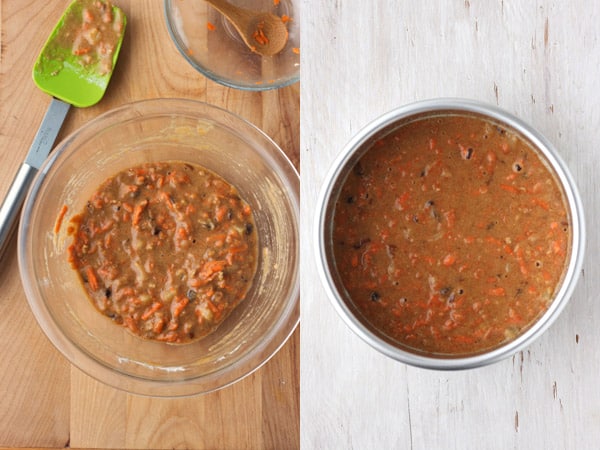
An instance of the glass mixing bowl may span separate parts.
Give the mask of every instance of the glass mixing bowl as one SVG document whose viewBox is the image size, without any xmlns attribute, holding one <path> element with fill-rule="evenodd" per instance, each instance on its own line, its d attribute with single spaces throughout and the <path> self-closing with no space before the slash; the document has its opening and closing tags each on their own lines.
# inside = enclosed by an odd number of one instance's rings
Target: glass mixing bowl
<svg viewBox="0 0 600 450">
<path fill-rule="evenodd" d="M 227 111 L 202 103 L 188 100 L 162 99 L 129 104 L 100 116 L 87 124 L 61 142 L 39 172 L 25 202 L 19 229 L 18 254 L 22 280 L 28 301 L 40 326 L 57 349 L 73 364 L 94 378 L 118 388 L 138 394 L 158 396 L 182 396 L 212 391 L 228 385 L 251 373 L 267 361 L 285 343 L 299 321 L 298 247 L 299 179 L 297 171 L 276 144 L 257 128 Z M 90 301 L 78 276 L 68 262 L 68 248 L 72 240 L 66 229 L 70 218 L 81 211 L 94 190 L 108 177 L 123 169 L 143 163 L 163 160 L 178 160 L 201 165 L 218 174 L 235 186 L 254 211 L 260 251 L 256 276 L 246 298 L 213 334 L 188 344 L 166 344 L 137 337 L 98 312 Z M 54 228 L 62 206 L 67 205 L 68 211 L 58 232 Z"/>
<path fill-rule="evenodd" d="M 258 91 L 279 88 L 295 83 L 299 80 L 300 64 L 300 2 L 291 0 L 229 0 L 232 5 L 272 13 L 285 19 L 288 30 L 288 42 L 281 52 L 273 56 L 262 56 L 251 51 L 245 44 L 235 29 L 225 17 L 204 0 L 191 1 L 187 0 L 165 0 L 164 5 L 167 27 L 176 46 L 185 59 L 197 70 L 210 79 L 229 87 L 247 90 Z"/>
</svg>

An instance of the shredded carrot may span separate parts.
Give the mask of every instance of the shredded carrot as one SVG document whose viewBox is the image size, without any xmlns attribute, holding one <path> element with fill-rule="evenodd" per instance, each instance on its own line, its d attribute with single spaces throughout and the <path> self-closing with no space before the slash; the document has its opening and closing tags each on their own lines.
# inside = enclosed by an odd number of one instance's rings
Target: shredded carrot
<svg viewBox="0 0 600 450">
<path fill-rule="evenodd" d="M 73 52 L 74 55 L 79 56 L 83 55 L 88 54 L 91 52 L 91 47 L 79 47 L 81 48 L 74 49 Z"/>
<path fill-rule="evenodd" d="M 208 23 L 207 21 L 207 29 L 210 31 L 214 31 L 216 28 L 214 24 L 209 21 Z"/>
<path fill-rule="evenodd" d="M 165 324 L 165 320 L 163 319 L 159 320 L 156 320 L 152 329 L 152 330 L 155 334 L 159 334 L 161 333 L 163 329 Z"/>
<path fill-rule="evenodd" d="M 99 288 L 99 284 L 98 279 L 94 270 L 91 266 L 88 266 L 86 270 L 86 274 L 88 282 L 89 285 L 92 290 L 93 291 L 97 291 Z"/>
<path fill-rule="evenodd" d="M 532 201 L 534 205 L 538 206 L 547 211 L 548 211 L 550 207 L 548 203 L 548 202 L 538 198 L 534 198 Z"/>
<path fill-rule="evenodd" d="M 227 237 L 227 233 L 216 233 L 218 234 L 213 234 L 209 236 L 206 238 L 206 242 L 211 244 L 212 245 L 222 245 L 225 241 Z"/>
<path fill-rule="evenodd" d="M 298 47 L 294 47 L 293 49 L 292 47 L 292 52 L 299 55 L 300 53 L 300 49 Z"/>
<path fill-rule="evenodd" d="M 206 302 L 207 305 L 210 310 L 215 316 L 217 318 L 219 318 L 221 316 L 222 312 L 220 308 L 216 305 L 209 299 L 207 299 Z"/>
<path fill-rule="evenodd" d="M 203 278 L 209 278 L 213 276 L 217 273 L 223 270 L 227 265 L 226 261 L 207 261 L 203 266 L 200 275 Z"/>
<path fill-rule="evenodd" d="M 490 296 L 504 296 L 506 293 L 504 288 L 502 287 L 497 287 L 493 288 L 488 291 Z"/>
<path fill-rule="evenodd" d="M 476 341 L 474 337 L 462 335 L 457 335 L 452 338 L 453 341 L 457 343 L 466 344 L 471 344 Z"/>
<path fill-rule="evenodd" d="M 132 218 L 132 223 L 134 226 L 139 225 L 143 211 L 145 210 L 149 203 L 147 199 L 146 199 L 135 205 Z"/>
<path fill-rule="evenodd" d="M 215 214 L 215 218 L 218 222 L 222 222 L 225 217 L 227 214 L 228 210 L 227 206 L 223 205 L 217 209 L 217 210 Z"/>
<path fill-rule="evenodd" d="M 265 35 L 264 30 L 264 22 L 260 21 L 257 25 L 256 29 L 253 33 L 253 37 L 256 42 L 260 45 L 264 46 L 268 44 L 269 40 L 267 36 Z"/>
<path fill-rule="evenodd" d="M 67 205 L 63 205 L 60 210 L 55 224 L 54 231 L 55 234 L 58 234 L 62 225 L 63 220 L 68 210 L 68 209 Z"/>
<path fill-rule="evenodd" d="M 161 191 L 160 196 L 162 200 L 163 200 L 170 210 L 175 211 L 175 205 L 171 196 L 167 193 L 163 191 Z"/>
<path fill-rule="evenodd" d="M 182 296 L 172 302 L 171 307 L 171 311 L 172 317 L 176 317 L 175 318 L 179 317 L 189 302 L 188 298 Z"/>
<path fill-rule="evenodd" d="M 124 320 L 124 325 L 128 328 L 135 333 L 139 329 L 135 320 L 130 316 L 125 316 L 123 320 Z"/>
<path fill-rule="evenodd" d="M 90 23 L 94 21 L 94 16 L 92 12 L 91 12 L 89 8 L 85 8 L 82 12 L 83 20 L 85 22 Z"/>
<path fill-rule="evenodd" d="M 523 319 L 522 318 L 513 308 L 509 308 L 508 311 L 508 318 L 509 318 L 508 322 L 511 323 L 521 323 Z"/>
<path fill-rule="evenodd" d="M 449 253 L 444 258 L 442 262 L 444 266 L 449 266 L 453 265 L 456 261 L 456 259 L 457 259 L 455 254 Z"/>
<path fill-rule="evenodd" d="M 526 264 L 524 256 L 524 252 L 522 248 L 520 247 L 518 248 L 517 248 L 515 252 L 520 271 L 524 275 L 528 275 L 529 271 Z"/>
<path fill-rule="evenodd" d="M 150 308 L 149 308 L 142 314 L 141 318 L 142 320 L 146 320 L 150 318 L 155 312 L 162 308 L 163 304 L 157 301 L 152 304 Z"/>
<path fill-rule="evenodd" d="M 564 254 L 564 252 L 563 248 L 561 244 L 558 240 L 554 240 L 556 241 L 552 241 L 552 249 L 554 254 Z"/>
<path fill-rule="evenodd" d="M 501 184 L 500 187 L 503 190 L 510 193 L 514 194 L 518 194 L 519 192 L 519 190 L 515 187 L 511 185 Z"/>
</svg>

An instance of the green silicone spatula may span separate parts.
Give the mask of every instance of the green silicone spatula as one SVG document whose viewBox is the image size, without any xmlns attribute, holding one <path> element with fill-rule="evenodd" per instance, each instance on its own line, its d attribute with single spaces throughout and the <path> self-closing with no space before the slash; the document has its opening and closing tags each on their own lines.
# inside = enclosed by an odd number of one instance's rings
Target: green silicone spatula
<svg viewBox="0 0 600 450">
<path fill-rule="evenodd" d="M 126 24 L 126 17 L 120 8 L 111 4 L 109 0 L 74 0 L 65 11 L 52 32 L 33 67 L 33 80 L 40 89 L 52 96 L 52 100 L 31 146 L 25 161 L 21 166 L 0 208 L 0 258 L 3 254 L 17 222 L 18 215 L 32 181 L 51 150 L 71 104 L 77 107 L 92 106 L 101 100 L 109 82 L 120 51 Z"/>
</svg>

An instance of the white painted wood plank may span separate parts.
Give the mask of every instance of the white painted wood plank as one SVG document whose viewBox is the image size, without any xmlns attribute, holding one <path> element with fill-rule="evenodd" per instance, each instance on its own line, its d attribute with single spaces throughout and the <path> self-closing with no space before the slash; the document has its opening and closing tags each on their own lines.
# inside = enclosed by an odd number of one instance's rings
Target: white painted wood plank
<svg viewBox="0 0 600 450">
<path fill-rule="evenodd" d="M 303 448 L 526 449 L 599 448 L 600 444 L 600 340 L 599 209 L 597 172 L 600 167 L 600 37 L 597 24 L 600 2 L 574 1 L 463 0 L 421 2 L 340 0 L 325 2 L 304 0 L 302 22 L 301 153 L 302 224 L 301 441 Z M 413 368 L 394 362 L 372 350 L 344 325 L 330 304 L 316 274 L 313 251 L 314 212 L 318 191 L 331 162 L 344 145 L 362 126 L 391 108 L 420 99 L 450 96 L 473 98 L 495 104 L 530 122 L 552 141 L 576 178 L 587 212 L 588 242 L 584 273 L 568 307 L 556 323 L 535 343 L 514 357 L 488 367 L 463 372 L 438 372 Z"/>
</svg>

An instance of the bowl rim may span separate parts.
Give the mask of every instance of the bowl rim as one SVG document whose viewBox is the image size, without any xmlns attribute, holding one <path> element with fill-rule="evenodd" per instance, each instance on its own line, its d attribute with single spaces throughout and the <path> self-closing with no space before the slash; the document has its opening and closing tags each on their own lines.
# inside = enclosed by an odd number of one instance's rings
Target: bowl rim
<svg viewBox="0 0 600 450">
<path fill-rule="evenodd" d="M 78 136 L 86 137 L 98 124 L 115 125 L 122 121 L 141 117 L 138 108 L 150 108 L 147 118 L 177 112 L 177 107 L 193 108 L 198 117 L 210 119 L 209 111 L 217 111 L 233 121 L 226 126 L 231 127 L 231 123 L 238 123 L 265 141 L 271 148 L 269 164 L 278 166 L 279 173 L 284 170 L 289 173 L 289 179 L 283 183 L 292 189 L 286 190 L 296 225 L 299 230 L 299 172 L 286 154 L 266 133 L 244 118 L 228 110 L 202 101 L 182 98 L 161 98 L 134 101 L 107 111 L 82 125 L 64 138 L 46 160 L 37 173 L 25 200 L 19 223 L 17 246 L 19 270 L 27 301 L 39 326 L 56 349 L 73 365 L 100 382 L 132 394 L 155 397 L 181 397 L 209 393 L 229 386 L 252 374 L 266 364 L 287 342 L 298 326 L 300 320 L 299 297 L 299 252 L 297 253 L 292 282 L 286 291 L 288 303 L 260 342 L 250 347 L 248 352 L 232 363 L 210 373 L 181 380 L 155 380 L 119 371 L 98 360 L 69 339 L 55 323 L 51 312 L 45 302 L 36 300 L 39 287 L 33 283 L 28 283 L 26 278 L 32 279 L 34 275 L 29 269 L 27 262 L 31 251 L 27 243 L 31 225 L 27 219 L 35 205 L 35 200 L 40 190 L 45 184 L 47 174 L 50 169 L 64 153 L 69 151 L 69 143 Z M 236 366 L 229 376 L 222 374 L 232 366 Z M 190 108 L 179 114 L 190 115 Z M 177 371 L 177 367 L 166 370 Z"/>
<path fill-rule="evenodd" d="M 586 234 L 583 204 L 576 184 L 568 168 L 553 145 L 538 131 L 521 119 L 499 107 L 473 99 L 445 97 L 422 100 L 397 107 L 381 115 L 359 130 L 347 143 L 333 161 L 325 177 L 317 198 L 313 231 L 314 251 L 319 277 L 331 304 L 347 326 L 366 343 L 381 353 L 397 361 L 420 368 L 442 370 L 472 369 L 500 361 L 522 350 L 545 332 L 565 308 L 572 295 L 578 281 L 584 258 Z M 561 286 L 548 310 L 528 329 L 515 339 L 490 351 L 470 356 L 438 357 L 423 355 L 403 350 L 385 341 L 369 330 L 356 318 L 336 288 L 333 277 L 328 266 L 326 226 L 327 228 L 327 207 L 333 203 L 334 189 L 346 166 L 355 154 L 365 150 L 364 146 L 374 135 L 401 120 L 413 116 L 437 112 L 473 113 L 504 123 L 527 138 L 548 161 L 554 170 L 563 188 L 572 221 L 572 247 L 569 262 Z"/>
</svg>

